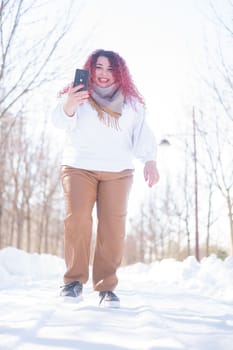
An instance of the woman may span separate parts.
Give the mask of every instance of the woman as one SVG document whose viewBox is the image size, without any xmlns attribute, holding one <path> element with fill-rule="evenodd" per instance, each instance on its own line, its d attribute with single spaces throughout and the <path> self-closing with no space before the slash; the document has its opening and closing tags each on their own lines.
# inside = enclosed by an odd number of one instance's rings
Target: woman
<svg viewBox="0 0 233 350">
<path fill-rule="evenodd" d="M 64 148 L 61 171 L 61 175 L 66 209 L 64 242 L 66 269 L 61 295 L 78 301 L 82 299 L 82 290 L 89 277 L 89 265 L 92 224 L 92 211 L 96 202 L 98 223 L 96 243 L 93 264 L 93 289 L 99 292 L 100 302 L 103 306 L 120 307 L 119 297 L 113 292 L 118 282 L 116 273 L 122 259 L 128 198 L 133 178 L 133 158 L 140 158 L 144 163 L 144 176 L 150 188 L 159 180 L 155 159 L 156 153 L 156 143 L 154 137 L 145 120 L 145 107 L 143 99 L 134 84 L 124 60 L 114 51 L 97 50 L 89 56 L 84 66 L 89 72 L 89 91 L 80 91 L 83 85 L 73 87 L 73 83 L 60 93 L 66 98 L 64 102 L 59 103 L 53 113 L 53 122 L 55 126 L 66 130 L 67 137 Z"/>
</svg>

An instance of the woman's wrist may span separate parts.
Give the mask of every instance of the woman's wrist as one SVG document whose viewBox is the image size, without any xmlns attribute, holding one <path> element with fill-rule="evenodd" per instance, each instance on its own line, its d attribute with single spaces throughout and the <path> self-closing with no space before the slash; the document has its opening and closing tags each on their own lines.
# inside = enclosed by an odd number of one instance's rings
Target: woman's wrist
<svg viewBox="0 0 233 350">
<path fill-rule="evenodd" d="M 145 162 L 145 166 L 147 164 L 152 164 L 156 166 L 157 166 L 156 160 L 150 159 L 152 160 L 148 160 Z"/>
<path fill-rule="evenodd" d="M 63 109 L 66 115 L 70 117 L 73 117 L 75 113 L 75 109 L 69 106 L 66 105 L 68 104 L 64 104 Z"/>
</svg>

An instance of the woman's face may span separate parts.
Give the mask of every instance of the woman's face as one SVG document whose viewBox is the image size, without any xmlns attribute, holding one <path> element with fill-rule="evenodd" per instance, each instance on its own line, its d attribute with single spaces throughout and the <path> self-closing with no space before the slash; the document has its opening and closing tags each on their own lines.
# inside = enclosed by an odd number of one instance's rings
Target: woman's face
<svg viewBox="0 0 233 350">
<path fill-rule="evenodd" d="M 101 87 L 108 87 L 115 83 L 115 79 L 113 75 L 113 70 L 108 58 L 107 58 L 103 56 L 99 56 L 97 60 L 95 68 L 94 81 L 95 84 Z"/>
</svg>

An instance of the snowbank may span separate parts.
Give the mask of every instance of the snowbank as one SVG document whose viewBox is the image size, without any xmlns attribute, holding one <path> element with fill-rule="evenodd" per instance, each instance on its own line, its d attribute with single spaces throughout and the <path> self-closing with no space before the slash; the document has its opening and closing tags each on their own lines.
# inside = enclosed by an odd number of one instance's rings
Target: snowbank
<svg viewBox="0 0 233 350">
<path fill-rule="evenodd" d="M 228 257 L 224 260 L 219 259 L 214 254 L 207 258 L 203 258 L 200 263 L 192 255 L 181 262 L 171 259 L 167 259 L 149 264 L 145 264 L 139 263 L 120 268 L 118 274 L 120 280 L 140 284 L 142 289 L 145 281 L 148 287 L 148 281 L 152 289 L 156 291 L 160 289 L 171 289 L 179 291 L 186 290 L 192 291 L 195 294 L 221 299 L 227 301 L 233 301 L 233 257 Z M 1 281 L 0 288 L 15 288 L 15 286 L 22 286 L 30 281 L 39 280 L 45 280 L 57 278 L 59 282 L 62 278 L 65 268 L 64 260 L 58 257 L 46 254 L 30 254 L 12 247 L 8 247 L 0 251 L 0 267 Z"/>
<path fill-rule="evenodd" d="M 142 287 L 144 281 L 150 280 L 152 289 L 158 290 L 159 288 L 174 289 L 181 293 L 183 289 L 191 291 L 195 294 L 211 297 L 228 301 L 233 301 L 233 257 L 227 257 L 224 261 L 218 258 L 214 254 L 206 258 L 203 258 L 199 263 L 194 256 L 190 256 L 183 261 L 177 261 L 173 259 L 165 259 L 159 262 L 155 262 L 148 265 L 140 263 L 125 267 L 120 270 L 122 277 L 127 274 L 129 280 L 134 281 L 141 281 Z"/>
<path fill-rule="evenodd" d="M 0 269 L 1 279 L 0 288 L 8 288 L 12 287 L 14 288 L 18 287 L 23 286 L 29 281 L 36 280 L 45 280 L 50 279 L 58 277 L 60 280 L 65 268 L 64 260 L 56 256 L 51 255 L 47 254 L 39 254 L 35 253 L 31 254 L 21 250 L 12 247 L 8 247 L 0 250 Z"/>
</svg>

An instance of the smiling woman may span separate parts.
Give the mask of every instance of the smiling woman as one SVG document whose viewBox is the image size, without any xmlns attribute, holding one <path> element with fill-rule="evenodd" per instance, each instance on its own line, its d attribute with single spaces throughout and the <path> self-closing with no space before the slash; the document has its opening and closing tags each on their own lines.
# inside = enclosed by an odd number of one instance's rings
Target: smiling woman
<svg viewBox="0 0 233 350">
<path fill-rule="evenodd" d="M 94 80 L 95 83 L 102 87 L 107 87 L 115 83 L 115 77 L 113 76 L 112 67 L 107 58 L 103 56 L 99 56 L 96 63 L 96 67 L 95 71 Z"/>
<path fill-rule="evenodd" d="M 89 265 L 92 225 L 92 210 L 96 203 L 98 221 L 97 236 L 93 265 L 93 288 L 99 292 L 100 303 L 112 307 L 119 307 L 120 301 L 113 291 L 117 285 L 118 281 L 116 273 L 122 259 L 128 199 L 133 179 L 133 159 L 138 157 L 144 164 L 144 177 L 151 188 L 159 179 L 156 163 L 156 144 L 154 136 L 147 124 L 144 102 L 132 79 L 124 59 L 118 54 L 112 51 L 106 51 L 101 49 L 93 52 L 88 58 L 83 68 L 89 71 L 89 91 L 82 91 L 83 85 L 74 86 L 71 84 L 68 89 L 62 91 L 67 93 L 64 100 L 56 108 L 53 114 L 53 121 L 55 126 L 66 130 L 67 140 L 64 149 L 61 172 L 61 176 L 64 193 L 66 210 L 65 227 L 65 257 L 67 269 L 64 278 L 64 286 L 60 295 L 73 299 L 80 300 L 82 296 L 83 284 L 87 282 L 89 277 Z"/>
<path fill-rule="evenodd" d="M 115 83 L 121 86 L 121 89 L 125 98 L 132 102 L 133 98 L 136 98 L 140 103 L 144 104 L 144 101 L 141 95 L 137 89 L 133 81 L 125 61 L 120 55 L 115 52 L 100 49 L 95 51 L 87 60 L 84 66 L 84 68 L 90 71 L 90 89 L 93 83 L 101 87 L 107 87 Z"/>
</svg>

